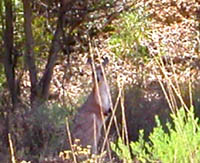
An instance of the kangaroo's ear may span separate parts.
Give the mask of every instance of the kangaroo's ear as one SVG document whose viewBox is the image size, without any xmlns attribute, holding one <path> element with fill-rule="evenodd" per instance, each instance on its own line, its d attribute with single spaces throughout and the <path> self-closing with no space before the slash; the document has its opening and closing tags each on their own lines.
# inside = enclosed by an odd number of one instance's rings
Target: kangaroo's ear
<svg viewBox="0 0 200 163">
<path fill-rule="evenodd" d="M 106 57 L 103 62 L 104 63 L 102 63 L 104 67 L 109 63 L 109 61 L 107 57 Z"/>
</svg>

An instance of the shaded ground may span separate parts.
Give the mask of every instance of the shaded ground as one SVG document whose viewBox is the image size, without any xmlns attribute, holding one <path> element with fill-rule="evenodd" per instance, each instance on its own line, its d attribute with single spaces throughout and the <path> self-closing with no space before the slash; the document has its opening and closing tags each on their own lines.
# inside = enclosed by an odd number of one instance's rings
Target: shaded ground
<svg viewBox="0 0 200 163">
<path fill-rule="evenodd" d="M 163 125 L 168 119 L 169 121 L 169 116 L 170 110 L 164 95 L 158 83 L 153 83 L 152 85 L 148 86 L 149 87 L 145 89 L 137 88 L 132 88 L 128 90 L 125 96 L 125 101 L 126 113 L 128 128 L 129 138 L 134 141 L 138 139 L 139 130 L 144 129 L 144 135 L 146 139 L 152 130 L 155 125 L 155 115 L 157 115 L 161 118 L 161 122 L 163 122 Z"/>
<path fill-rule="evenodd" d="M 137 141 L 139 134 L 139 130 L 143 129 L 144 131 L 144 136 L 147 140 L 150 133 L 155 126 L 155 116 L 158 115 L 164 128 L 167 121 L 171 121 L 170 114 L 171 114 L 171 110 L 169 107 L 168 103 L 164 94 L 158 82 L 153 82 L 146 87 L 147 88 L 142 88 L 138 86 L 133 86 L 131 89 L 130 87 L 126 89 L 125 94 L 125 99 L 124 104 L 126 111 L 126 118 L 128 129 L 129 139 L 133 141 Z M 193 97 L 192 101 L 195 108 L 195 112 L 198 117 L 200 116 L 200 94 L 199 92 L 200 88 L 197 84 L 194 90 L 193 88 Z M 184 101 L 189 108 L 190 106 L 189 92 L 186 85 L 185 83 L 185 87 L 182 91 L 182 96 Z M 176 96 L 177 105 L 179 109 L 181 107 L 181 103 L 179 101 L 177 97 Z M 120 117 L 119 111 L 117 116 Z"/>
</svg>

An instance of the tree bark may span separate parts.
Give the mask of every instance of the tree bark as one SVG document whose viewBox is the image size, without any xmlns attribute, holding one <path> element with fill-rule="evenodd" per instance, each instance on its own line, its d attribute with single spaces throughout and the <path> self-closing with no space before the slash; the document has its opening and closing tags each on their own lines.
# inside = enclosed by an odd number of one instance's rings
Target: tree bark
<svg viewBox="0 0 200 163">
<path fill-rule="evenodd" d="M 25 34 L 26 44 L 25 61 L 29 71 L 29 73 L 31 84 L 31 94 L 30 99 L 31 103 L 31 106 L 33 109 L 36 101 L 37 93 L 37 73 L 35 63 L 34 52 L 33 47 L 34 45 L 34 41 L 32 31 L 32 24 L 31 26 L 32 20 L 32 10 L 30 4 L 31 4 L 31 0 L 23 0 L 24 12 L 24 26 Z"/>
<path fill-rule="evenodd" d="M 10 122 L 9 117 L 10 119 L 10 113 L 13 112 L 18 102 L 17 95 L 15 77 L 15 68 L 14 64 L 13 43 L 13 21 L 12 0 L 5 0 L 4 2 L 5 6 L 5 10 L 6 14 L 5 18 L 5 27 L 4 36 L 3 34 L 5 52 L 4 59 L 4 63 L 5 73 L 11 98 L 12 104 L 10 105 L 12 105 L 11 109 L 6 109 L 7 114 L 5 116 L 5 122 L 6 128 L 5 130 L 7 146 L 8 144 L 8 134 L 10 131 Z M 6 107 L 9 108 L 11 107 Z"/>
<path fill-rule="evenodd" d="M 12 5 L 12 0 L 5 0 L 6 19 L 6 28 L 4 34 L 4 41 L 5 51 L 4 64 L 6 77 L 8 85 L 9 90 L 11 95 L 12 105 L 13 105 L 12 108 L 14 109 L 18 101 L 17 96 L 16 86 L 15 77 L 15 69 L 13 61 L 14 56 L 13 51 L 13 22 Z"/>
</svg>

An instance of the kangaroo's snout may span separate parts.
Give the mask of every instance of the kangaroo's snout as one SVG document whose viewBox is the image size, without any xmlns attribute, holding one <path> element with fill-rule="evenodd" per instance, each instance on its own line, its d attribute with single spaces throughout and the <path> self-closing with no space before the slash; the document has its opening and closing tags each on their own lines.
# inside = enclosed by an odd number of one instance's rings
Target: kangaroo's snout
<svg viewBox="0 0 200 163">
<path fill-rule="evenodd" d="M 109 116 L 112 112 L 111 108 L 110 108 L 105 112 L 104 113 L 105 116 Z"/>
</svg>

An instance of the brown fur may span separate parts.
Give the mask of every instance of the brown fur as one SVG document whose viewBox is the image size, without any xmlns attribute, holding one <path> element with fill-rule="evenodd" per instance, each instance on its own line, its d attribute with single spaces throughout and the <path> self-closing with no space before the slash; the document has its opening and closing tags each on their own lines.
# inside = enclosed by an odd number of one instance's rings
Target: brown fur
<svg viewBox="0 0 200 163">
<path fill-rule="evenodd" d="M 108 86 L 104 79 L 101 67 L 100 66 L 96 68 L 97 83 L 96 81 L 95 83 L 94 71 L 93 74 L 93 78 L 94 86 L 92 91 L 87 100 L 83 105 L 78 111 L 77 115 L 75 116 L 74 125 L 72 132 L 73 139 L 78 139 L 80 140 L 80 144 L 85 147 L 85 146 L 90 145 L 92 150 L 92 153 L 97 153 L 97 149 L 99 140 L 101 136 L 101 130 L 104 123 L 108 116 L 107 116 L 110 111 L 110 105 L 109 96 L 110 94 Z M 103 113 L 104 117 L 101 117 Z"/>
</svg>

